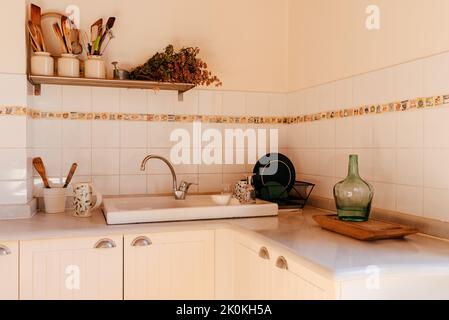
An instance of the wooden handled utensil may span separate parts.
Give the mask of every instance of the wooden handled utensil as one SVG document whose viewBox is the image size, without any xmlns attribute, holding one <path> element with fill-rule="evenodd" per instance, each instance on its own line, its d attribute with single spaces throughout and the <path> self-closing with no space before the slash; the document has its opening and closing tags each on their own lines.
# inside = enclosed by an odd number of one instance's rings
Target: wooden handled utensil
<svg viewBox="0 0 449 320">
<path fill-rule="evenodd" d="M 32 21 L 28 21 L 27 27 L 29 32 L 30 37 L 34 47 L 36 47 L 36 51 L 43 51 L 41 40 L 39 35 L 38 34 L 34 24 L 33 25 Z"/>
<path fill-rule="evenodd" d="M 63 187 L 63 188 L 67 188 L 69 185 L 74 175 L 78 165 L 76 164 L 78 163 L 73 163 L 70 170 L 68 175 L 66 179 L 66 181 Z"/>
<path fill-rule="evenodd" d="M 100 51 L 102 46 L 102 45 L 106 37 L 109 32 L 113 27 L 115 23 L 116 19 L 115 17 L 110 17 L 107 22 L 106 25 L 106 27 L 103 33 L 102 33 L 99 45 Z"/>
<path fill-rule="evenodd" d="M 68 52 L 64 39 L 63 35 L 58 23 L 54 23 L 53 26 L 52 24 L 53 30 L 57 38 L 61 48 L 63 54 L 64 53 L 68 53 Z"/>
<path fill-rule="evenodd" d="M 32 4 L 31 5 L 31 9 L 30 18 L 32 23 L 40 27 L 41 25 L 41 9 L 39 6 Z"/>
<path fill-rule="evenodd" d="M 36 170 L 40 176 L 44 184 L 45 188 L 51 188 L 47 177 L 45 167 L 43 162 L 41 158 L 39 157 L 33 159 L 33 165 Z"/>
<path fill-rule="evenodd" d="M 61 27 L 62 31 L 63 39 L 65 43 L 68 53 L 72 54 L 71 36 L 70 31 L 71 33 L 70 26 L 66 23 L 68 22 L 68 18 L 66 16 L 62 16 L 61 19 Z"/>
</svg>

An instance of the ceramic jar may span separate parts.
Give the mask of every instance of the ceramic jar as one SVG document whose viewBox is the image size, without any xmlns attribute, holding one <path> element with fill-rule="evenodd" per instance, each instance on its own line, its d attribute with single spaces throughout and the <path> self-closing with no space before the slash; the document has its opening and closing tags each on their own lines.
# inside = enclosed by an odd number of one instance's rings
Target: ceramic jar
<svg viewBox="0 0 449 320">
<path fill-rule="evenodd" d="M 72 54 L 63 54 L 62 53 L 61 58 L 58 59 L 58 76 L 63 77 L 71 77 L 76 78 L 80 77 L 80 62 L 76 55 Z"/>
<path fill-rule="evenodd" d="M 85 63 L 84 73 L 86 78 L 101 79 L 105 79 L 106 77 L 106 68 L 105 63 L 102 57 L 103 56 L 88 56 L 87 62 L 86 60 Z"/>
<path fill-rule="evenodd" d="M 31 73 L 32 75 L 43 76 L 54 76 L 54 60 L 48 52 L 35 52 L 33 56 L 31 58 Z"/>
</svg>

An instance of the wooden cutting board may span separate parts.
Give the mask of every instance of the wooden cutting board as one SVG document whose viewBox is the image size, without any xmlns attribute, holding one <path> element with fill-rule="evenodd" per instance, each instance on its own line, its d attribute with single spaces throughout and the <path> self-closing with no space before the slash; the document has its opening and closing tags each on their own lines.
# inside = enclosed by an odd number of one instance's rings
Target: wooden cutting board
<svg viewBox="0 0 449 320">
<path fill-rule="evenodd" d="M 324 229 L 364 241 L 368 241 L 388 239 L 395 239 L 402 238 L 408 235 L 414 234 L 419 232 L 417 229 L 399 224 L 393 223 L 372 219 L 366 222 L 348 222 L 339 220 L 337 215 L 317 215 L 312 218 Z"/>
</svg>

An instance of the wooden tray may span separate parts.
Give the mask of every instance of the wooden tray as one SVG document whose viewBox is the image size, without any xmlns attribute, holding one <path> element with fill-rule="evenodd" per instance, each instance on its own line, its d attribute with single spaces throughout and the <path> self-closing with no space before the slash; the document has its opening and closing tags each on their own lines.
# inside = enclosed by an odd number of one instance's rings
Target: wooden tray
<svg viewBox="0 0 449 320">
<path fill-rule="evenodd" d="M 395 239 L 402 238 L 408 235 L 414 234 L 419 232 L 417 229 L 393 223 L 372 219 L 366 222 L 348 222 L 339 220 L 337 215 L 317 215 L 312 218 L 324 229 L 364 241 L 369 241 L 387 239 Z"/>
</svg>

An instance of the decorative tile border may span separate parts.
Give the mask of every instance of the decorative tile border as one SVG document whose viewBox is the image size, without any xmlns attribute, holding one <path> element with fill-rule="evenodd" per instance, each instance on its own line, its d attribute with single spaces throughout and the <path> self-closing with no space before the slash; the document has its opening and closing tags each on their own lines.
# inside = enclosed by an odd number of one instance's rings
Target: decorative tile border
<svg viewBox="0 0 449 320">
<path fill-rule="evenodd" d="M 5 115 L 30 116 L 34 119 L 88 120 L 117 121 L 135 121 L 158 122 L 174 122 L 189 123 L 193 122 L 235 124 L 297 124 L 301 123 L 368 115 L 380 114 L 390 112 L 400 112 L 417 109 L 435 108 L 445 104 L 449 104 L 449 95 L 438 95 L 429 97 L 419 98 L 383 104 L 368 105 L 357 107 L 297 116 L 285 117 L 258 117 L 236 116 L 218 116 L 196 115 L 143 114 L 113 113 L 94 113 L 72 112 L 48 112 L 40 111 L 18 106 L 8 106 L 0 107 L 0 116 Z"/>
</svg>

